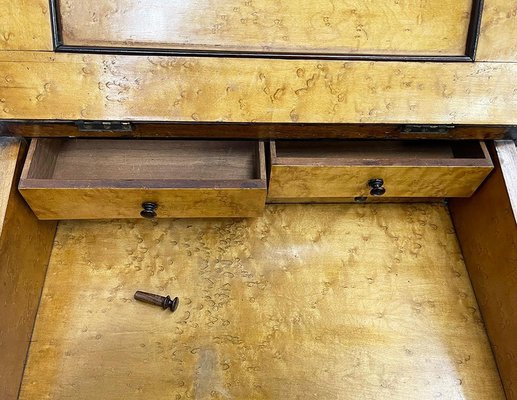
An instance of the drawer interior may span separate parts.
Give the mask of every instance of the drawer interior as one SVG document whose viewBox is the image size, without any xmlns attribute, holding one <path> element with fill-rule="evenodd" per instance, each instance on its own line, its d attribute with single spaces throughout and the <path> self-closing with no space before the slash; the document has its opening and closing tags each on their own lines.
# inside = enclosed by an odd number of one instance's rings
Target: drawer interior
<svg viewBox="0 0 517 400">
<path fill-rule="evenodd" d="M 65 221 L 59 223 L 21 389 L 20 400 L 39 398 L 110 399 L 185 398 L 330 398 L 427 399 L 439 397 L 450 399 L 504 399 L 504 394 L 448 210 L 444 204 L 414 204 L 268 205 L 262 218 L 250 219 L 192 219 L 107 221 Z M 133 300 L 135 290 L 180 296 L 180 306 L 174 314 Z"/>
<path fill-rule="evenodd" d="M 272 155 L 275 163 L 309 164 L 315 162 L 320 162 L 326 164 L 340 162 L 352 165 L 356 164 L 411 165 L 477 165 L 481 166 L 490 165 L 490 159 L 485 143 L 478 141 L 431 141 L 371 140 L 277 140 L 273 142 Z"/>
<path fill-rule="evenodd" d="M 100 139 L 96 140 L 86 139 L 35 139 L 29 157 L 30 162 L 24 175 L 25 179 L 52 180 L 169 180 L 246 180 L 261 179 L 259 155 L 257 149 L 257 142 L 249 141 L 172 140 L 130 140 Z"/>
</svg>

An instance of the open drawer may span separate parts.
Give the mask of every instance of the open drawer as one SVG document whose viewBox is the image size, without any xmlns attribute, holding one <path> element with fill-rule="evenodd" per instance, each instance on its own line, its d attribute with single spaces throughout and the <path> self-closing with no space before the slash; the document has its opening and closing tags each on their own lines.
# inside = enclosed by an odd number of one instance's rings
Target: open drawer
<svg viewBox="0 0 517 400">
<path fill-rule="evenodd" d="M 100 140 L 78 139 L 34 139 L 31 143 L 19 186 L 21 193 L 39 219 L 82 219 L 160 217 L 249 217 L 261 215 L 265 205 L 266 185 L 264 147 L 263 142 L 243 141 L 173 140 Z"/>
<path fill-rule="evenodd" d="M 365 200 L 369 197 L 409 198 L 450 197 L 468 197 L 475 191 L 493 167 L 490 156 L 484 143 L 479 141 L 345 141 L 333 140 L 313 141 L 280 140 L 271 142 L 271 170 L 268 197 L 269 201 L 297 201 L 321 199 L 344 200 Z"/>
</svg>

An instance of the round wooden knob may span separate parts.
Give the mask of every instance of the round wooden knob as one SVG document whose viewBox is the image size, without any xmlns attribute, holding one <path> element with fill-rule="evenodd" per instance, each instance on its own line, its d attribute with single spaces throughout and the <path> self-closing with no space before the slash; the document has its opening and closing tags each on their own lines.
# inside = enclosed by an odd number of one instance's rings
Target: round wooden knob
<svg viewBox="0 0 517 400">
<path fill-rule="evenodd" d="M 152 219 L 156 217 L 157 215 L 156 211 L 158 207 L 157 203 L 151 202 L 144 202 L 142 205 L 143 210 L 139 213 L 143 218 Z"/>
<path fill-rule="evenodd" d="M 370 193 L 370 195 L 375 196 L 381 196 L 385 194 L 386 190 L 383 186 L 385 184 L 384 183 L 383 179 L 379 178 L 373 178 L 375 179 L 370 179 L 368 182 L 368 186 L 371 188 Z"/>
</svg>

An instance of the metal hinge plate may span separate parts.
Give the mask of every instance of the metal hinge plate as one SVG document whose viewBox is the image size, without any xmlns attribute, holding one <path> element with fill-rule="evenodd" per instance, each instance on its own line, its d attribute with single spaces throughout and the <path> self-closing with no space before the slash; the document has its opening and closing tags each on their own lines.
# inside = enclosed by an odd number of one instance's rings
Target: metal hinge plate
<svg viewBox="0 0 517 400">
<path fill-rule="evenodd" d="M 79 131 L 84 132 L 132 132 L 132 126 L 130 122 L 112 121 L 77 121 L 76 125 Z"/>
<path fill-rule="evenodd" d="M 404 125 L 401 130 L 402 133 L 413 134 L 447 134 L 450 130 L 456 127 L 452 125 Z"/>
</svg>

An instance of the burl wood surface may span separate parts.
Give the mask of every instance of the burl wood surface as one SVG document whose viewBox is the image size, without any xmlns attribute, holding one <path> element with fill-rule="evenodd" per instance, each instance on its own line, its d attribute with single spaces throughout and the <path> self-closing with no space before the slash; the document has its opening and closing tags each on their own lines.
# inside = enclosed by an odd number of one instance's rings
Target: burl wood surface
<svg viewBox="0 0 517 400">
<path fill-rule="evenodd" d="M 451 222 L 445 206 L 387 204 L 379 205 L 269 205 L 263 218 L 253 219 L 72 222 L 60 223 L 22 387 L 20 399 L 324 399 L 504 399 L 501 386 Z M 176 314 L 132 300 L 136 289 L 181 297 Z"/>
<path fill-rule="evenodd" d="M 108 0 L 92 2 L 77 0 L 59 0 L 63 39 L 66 45 L 91 46 L 137 47 L 208 50 L 221 50 L 271 52 L 394 54 L 464 55 L 472 5 L 472 0 L 415 1 L 383 0 L 346 0 L 337 2 L 316 0 L 307 0 L 301 3 L 294 0 L 281 0 L 273 2 L 265 0 L 191 0 L 180 2 L 164 2 L 160 0 Z"/>
<path fill-rule="evenodd" d="M 509 159 L 502 159 L 510 151 L 503 148 L 507 146 L 514 146 L 513 141 L 508 141 L 493 154 L 494 160 L 502 162 L 496 162 L 494 171 L 473 197 L 466 199 L 454 199 L 449 206 L 475 292 L 488 332 L 508 400 L 517 400 L 517 216 L 517 210 L 513 209 L 509 194 L 515 191 L 517 181 L 505 179 L 511 177 L 512 171 L 505 171 L 516 166 L 509 163 Z"/>
<path fill-rule="evenodd" d="M 488 166 L 455 167 L 423 166 L 327 166 L 298 166 L 272 165 L 271 174 L 267 200 L 302 198 L 342 198 L 369 195 L 370 189 L 367 183 L 371 178 L 382 178 L 386 192 L 383 197 L 469 197 L 483 181 L 492 168 Z"/>
<path fill-rule="evenodd" d="M 517 73 L 517 63 L 438 63 L 360 62 L 290 60 L 161 57 L 63 54 L 55 54 L 17 51 L 0 53 L 0 119 L 114 120 L 243 122 L 378 123 L 473 124 L 517 124 L 517 92 L 512 84 Z"/>
<path fill-rule="evenodd" d="M 266 191 L 265 182 L 257 181 L 256 188 L 178 188 L 148 189 L 144 184 L 139 188 L 126 188 L 114 187 L 121 182 L 112 181 L 113 187 L 98 187 L 88 188 L 89 183 L 94 181 L 74 181 L 82 183 L 80 188 L 75 184 L 67 188 L 60 187 L 50 188 L 20 187 L 20 191 L 38 218 L 45 220 L 62 219 L 94 219 L 117 218 L 139 218 L 143 202 L 153 202 L 158 204 L 157 218 L 186 217 L 206 218 L 211 217 L 254 217 L 262 215 L 266 199 Z"/>
<path fill-rule="evenodd" d="M 476 59 L 480 61 L 508 61 L 513 62 L 517 61 L 517 5 L 514 1 L 502 0 L 485 0 L 482 18 L 482 22 Z"/>
<path fill-rule="evenodd" d="M 55 222 L 39 222 L 17 191 L 17 182 L 24 153 L 20 139 L 2 137 L 0 141 L 0 400 L 13 400 L 17 399 L 27 353 L 51 250 L 56 226 Z"/>
<path fill-rule="evenodd" d="M 0 51 L 5 50 L 41 50 L 50 51 L 53 49 L 52 44 L 52 32 L 50 24 L 49 0 L 0 0 Z"/>
</svg>

